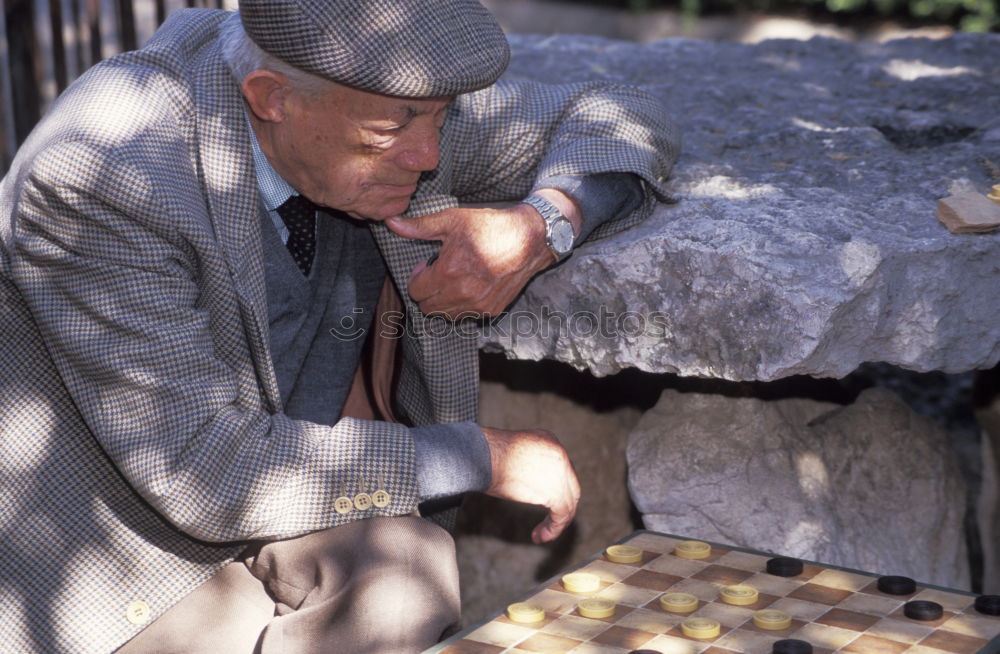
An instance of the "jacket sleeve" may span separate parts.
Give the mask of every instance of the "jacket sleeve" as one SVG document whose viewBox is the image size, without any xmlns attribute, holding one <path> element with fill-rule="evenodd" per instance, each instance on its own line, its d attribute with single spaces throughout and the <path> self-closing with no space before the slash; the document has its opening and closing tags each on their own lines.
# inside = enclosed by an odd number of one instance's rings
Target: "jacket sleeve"
<svg viewBox="0 0 1000 654">
<path fill-rule="evenodd" d="M 454 195 L 461 202 L 492 202 L 518 200 L 529 194 L 542 180 L 563 176 L 582 176 L 612 172 L 631 173 L 642 179 L 646 197 L 638 209 L 613 225 L 606 224 L 597 230 L 602 235 L 631 225 L 647 215 L 655 201 L 669 199 L 663 186 L 680 152 L 679 132 L 657 100 L 638 88 L 596 82 L 562 85 L 503 81 L 484 90 L 457 98 L 441 140 L 446 168 L 434 192 Z"/>
<path fill-rule="evenodd" d="M 412 438 L 405 426 L 343 418 L 333 427 L 294 420 L 270 410 L 263 398 L 248 347 L 239 294 L 213 245 L 215 237 L 194 174 L 169 168 L 149 169 L 148 153 L 114 152 L 84 143 L 67 142 L 51 146 L 37 157 L 18 197 L 10 250 L 12 279 L 27 304 L 64 384 L 89 428 L 119 472 L 154 510 L 193 538 L 216 542 L 283 538 L 373 515 L 397 515 L 412 512 L 417 501 Z M 387 507 L 337 513 L 333 508 L 336 497 L 374 491 L 378 486 L 388 491 L 392 500 Z"/>
</svg>

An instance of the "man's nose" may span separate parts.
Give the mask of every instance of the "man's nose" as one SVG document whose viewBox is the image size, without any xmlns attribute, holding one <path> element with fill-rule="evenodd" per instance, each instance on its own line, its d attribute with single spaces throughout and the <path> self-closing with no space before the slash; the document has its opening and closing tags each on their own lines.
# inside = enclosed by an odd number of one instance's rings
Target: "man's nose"
<svg viewBox="0 0 1000 654">
<path fill-rule="evenodd" d="M 440 152 L 439 145 L 440 131 L 435 125 L 414 132 L 411 139 L 404 146 L 397 159 L 398 164 L 406 169 L 417 172 L 429 171 L 437 168 L 440 160 Z"/>
</svg>

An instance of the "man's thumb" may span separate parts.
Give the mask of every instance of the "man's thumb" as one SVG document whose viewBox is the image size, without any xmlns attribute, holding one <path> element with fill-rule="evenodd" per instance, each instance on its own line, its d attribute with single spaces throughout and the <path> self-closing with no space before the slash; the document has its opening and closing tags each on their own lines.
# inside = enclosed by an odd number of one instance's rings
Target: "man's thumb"
<svg viewBox="0 0 1000 654">
<path fill-rule="evenodd" d="M 406 218 L 399 216 L 388 218 L 385 222 L 386 226 L 392 231 L 398 235 L 408 239 L 425 240 L 436 240 L 439 236 L 439 230 L 433 215 L 420 217 Z"/>
</svg>

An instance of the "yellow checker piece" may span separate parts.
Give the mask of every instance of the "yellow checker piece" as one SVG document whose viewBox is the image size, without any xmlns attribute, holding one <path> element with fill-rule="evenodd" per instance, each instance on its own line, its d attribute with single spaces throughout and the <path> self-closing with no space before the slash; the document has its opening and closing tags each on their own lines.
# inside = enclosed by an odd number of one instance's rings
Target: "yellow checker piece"
<svg viewBox="0 0 1000 654">
<path fill-rule="evenodd" d="M 592 573 L 580 572 L 565 574 L 561 580 L 564 588 L 571 593 L 587 593 L 596 592 L 600 587 L 600 580 L 598 576 Z"/>
<path fill-rule="evenodd" d="M 987 196 L 987 198 L 1000 205 L 1000 184 L 997 184 L 992 187 L 991 192 Z"/>
<path fill-rule="evenodd" d="M 638 563 L 642 561 L 642 550 L 638 547 L 627 545 L 612 545 L 607 548 L 605 553 L 609 561 L 620 563 Z"/>
<path fill-rule="evenodd" d="M 789 628 L 793 622 L 790 614 L 784 611 L 773 609 L 764 609 L 755 612 L 752 617 L 753 624 L 760 629 L 769 630 L 781 630 Z"/>
<path fill-rule="evenodd" d="M 747 585 L 733 585 L 722 588 L 720 592 L 720 596 L 723 602 L 731 605 L 742 606 L 754 604 L 758 600 L 759 594 L 755 588 Z"/>
<path fill-rule="evenodd" d="M 682 614 L 690 613 L 697 609 L 699 605 L 699 599 L 694 595 L 689 593 L 679 592 L 671 592 L 660 595 L 659 602 L 662 609 L 668 612 Z"/>
<path fill-rule="evenodd" d="M 717 621 L 709 618 L 695 617 L 684 620 L 681 624 L 681 630 L 684 635 L 690 638 L 699 639 L 708 639 L 718 637 L 721 631 L 721 624 Z"/>
<path fill-rule="evenodd" d="M 697 560 L 708 558 L 711 554 L 711 546 L 707 543 L 699 541 L 681 541 L 676 544 L 674 551 L 675 555 L 681 558 Z"/>
<path fill-rule="evenodd" d="M 604 598 L 587 598 L 580 601 L 577 608 L 582 617 L 601 619 L 614 616 L 616 604 L 612 601 Z"/>
<path fill-rule="evenodd" d="M 507 607 L 507 615 L 510 620 L 517 623 L 526 624 L 531 624 L 541 622 L 545 617 L 545 612 L 539 605 L 528 603 L 513 603 Z"/>
</svg>

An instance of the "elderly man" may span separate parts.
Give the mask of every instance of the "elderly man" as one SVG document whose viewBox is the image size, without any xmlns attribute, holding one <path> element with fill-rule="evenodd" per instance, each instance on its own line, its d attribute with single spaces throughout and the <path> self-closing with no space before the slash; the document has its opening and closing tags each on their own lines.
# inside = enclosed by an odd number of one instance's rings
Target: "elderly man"
<svg viewBox="0 0 1000 654">
<path fill-rule="evenodd" d="M 555 538 L 573 517 L 580 489 L 565 451 L 551 434 L 535 430 L 508 432 L 476 425 L 476 347 L 449 319 L 501 312 L 534 273 L 554 264 L 590 233 L 624 227 L 645 215 L 677 155 L 674 132 L 653 101 L 637 91 L 591 84 L 560 87 L 498 83 L 508 58 L 506 39 L 488 13 L 475 1 L 246 0 L 238 13 L 192 9 L 175 14 L 143 49 L 98 64 L 67 90 L 22 148 L 0 187 L 0 435 L 2 478 L 0 561 L 0 641 L 5 652 L 144 653 L 404 652 L 428 647 L 458 618 L 457 574 L 450 535 L 422 514 L 448 524 L 440 505 L 472 489 L 549 508 L 533 535 L 538 543 Z M 394 304 L 406 319 L 403 329 L 375 315 Z M 462 208 L 459 203 L 506 203 L 502 208 Z"/>
</svg>

